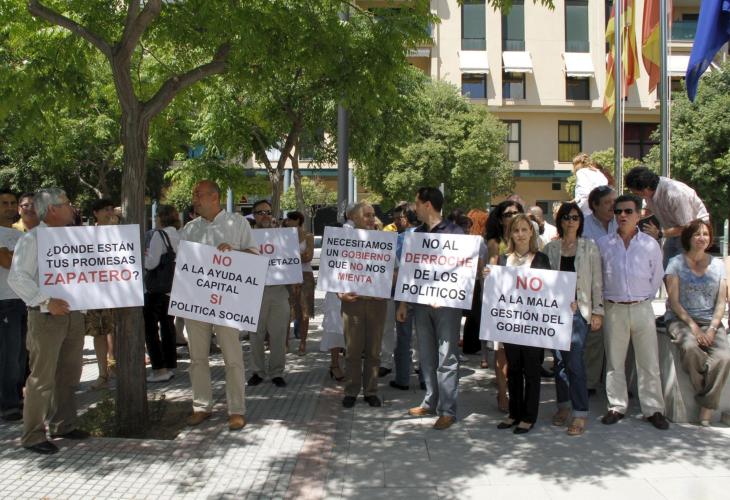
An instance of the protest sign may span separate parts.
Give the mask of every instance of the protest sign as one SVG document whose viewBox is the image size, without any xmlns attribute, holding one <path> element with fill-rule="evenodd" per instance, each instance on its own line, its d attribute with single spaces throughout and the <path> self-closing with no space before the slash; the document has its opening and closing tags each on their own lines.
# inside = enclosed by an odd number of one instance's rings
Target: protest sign
<svg viewBox="0 0 730 500">
<path fill-rule="evenodd" d="M 575 300 L 576 280 L 576 273 L 518 267 L 490 266 L 490 273 L 484 284 L 482 314 L 480 328 L 480 339 L 569 351 L 570 347 L 573 313 L 569 304 Z"/>
<path fill-rule="evenodd" d="M 396 287 L 395 300 L 423 304 L 464 309 L 471 309 L 475 278 L 477 269 L 480 238 L 478 236 L 454 234 L 413 232 L 405 235 Z"/>
<path fill-rule="evenodd" d="M 318 289 L 333 292 L 353 292 L 363 296 L 390 298 L 394 265 L 397 234 L 393 232 L 330 227 L 326 227 L 323 238 L 318 279 Z"/>
<path fill-rule="evenodd" d="M 102 226 L 39 227 L 37 231 L 39 286 L 48 297 L 66 300 L 71 310 L 98 309 L 143 306 L 144 298 L 139 225 L 104 225 Z"/>
<path fill-rule="evenodd" d="M 302 269 L 297 228 L 270 228 L 268 229 L 254 229 L 253 234 L 261 255 L 268 258 L 268 271 L 266 279 L 266 285 L 278 285 L 302 283 Z"/>
<path fill-rule="evenodd" d="M 168 314 L 213 324 L 231 327 L 243 330 L 256 331 L 266 277 L 268 261 L 265 257 L 237 251 L 220 252 L 213 246 L 187 241 L 181 241 L 177 252 L 175 275 L 169 305 Z"/>
</svg>

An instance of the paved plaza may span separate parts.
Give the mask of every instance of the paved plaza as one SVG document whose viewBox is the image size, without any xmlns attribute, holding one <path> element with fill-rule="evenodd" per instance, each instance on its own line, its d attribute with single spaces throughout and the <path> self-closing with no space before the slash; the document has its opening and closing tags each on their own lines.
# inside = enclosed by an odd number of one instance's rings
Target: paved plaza
<svg viewBox="0 0 730 500">
<path fill-rule="evenodd" d="M 52 456 L 39 456 L 19 448 L 19 424 L 0 423 L 0 498 L 73 499 L 83 498 L 150 499 L 284 498 L 491 499 L 668 499 L 715 500 L 730 497 L 730 429 L 719 423 L 708 429 L 689 424 L 673 424 L 669 431 L 660 431 L 638 418 L 638 403 L 632 399 L 631 417 L 611 427 L 598 422 L 605 409 L 605 397 L 600 394 L 591 400 L 591 416 L 586 435 L 575 438 L 549 424 L 554 408 L 554 385 L 543 378 L 540 420 L 530 434 L 519 436 L 495 428 L 502 415 L 497 409 L 493 371 L 479 368 L 479 356 L 467 356 L 462 364 L 459 422 L 447 431 L 432 430 L 433 418 L 411 418 L 405 412 L 423 397 L 414 375 L 410 392 L 389 388 L 388 377 L 380 380 L 383 408 L 370 408 L 360 399 L 353 409 L 341 408 L 342 390 L 328 375 L 329 356 L 318 351 L 320 315 L 311 325 L 310 352 L 304 357 L 288 354 L 287 387 L 280 390 L 267 381 L 246 391 L 248 425 L 241 431 L 228 431 L 225 410 L 222 355 L 212 356 L 216 408 L 213 418 L 195 428 L 187 428 L 173 441 L 94 438 L 79 442 L 56 440 L 62 451 Z M 150 385 L 150 391 L 173 401 L 192 399 L 185 358 L 171 383 Z M 83 408 L 103 398 L 103 392 L 87 391 L 97 372 L 91 342 L 86 343 L 84 372 L 78 394 Z M 245 341 L 246 363 L 250 354 Z"/>
</svg>

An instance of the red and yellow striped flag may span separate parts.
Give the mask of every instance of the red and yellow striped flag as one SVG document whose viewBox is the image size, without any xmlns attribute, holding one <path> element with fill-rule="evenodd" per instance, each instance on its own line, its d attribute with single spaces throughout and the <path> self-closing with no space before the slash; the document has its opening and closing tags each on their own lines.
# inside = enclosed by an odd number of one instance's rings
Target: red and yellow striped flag
<svg viewBox="0 0 730 500">
<path fill-rule="evenodd" d="M 636 42 L 634 0 L 622 0 L 621 28 L 622 52 L 621 62 L 622 72 L 622 96 L 627 96 L 628 88 L 635 83 L 638 70 L 638 60 Z M 615 11 L 616 3 L 614 3 L 606 30 L 606 37 L 610 48 L 607 60 L 607 79 L 604 95 L 603 112 L 609 121 L 613 121 L 615 102 L 615 82 L 614 67 L 615 49 L 614 44 L 615 22 Z"/>
<path fill-rule="evenodd" d="M 644 5 L 642 21 L 642 58 L 644 67 L 648 73 L 649 79 L 648 91 L 650 92 L 656 89 L 658 85 L 660 77 L 660 49 L 661 45 L 660 32 L 660 7 L 659 0 L 644 0 Z M 668 17 L 671 21 L 672 4 L 671 0 L 667 0 Z"/>
</svg>

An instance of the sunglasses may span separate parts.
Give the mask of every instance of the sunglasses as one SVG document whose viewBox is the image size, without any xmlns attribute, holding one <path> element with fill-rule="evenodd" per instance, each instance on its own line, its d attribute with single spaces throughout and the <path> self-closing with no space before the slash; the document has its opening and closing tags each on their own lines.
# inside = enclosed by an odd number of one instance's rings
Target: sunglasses
<svg viewBox="0 0 730 500">
<path fill-rule="evenodd" d="M 562 219 L 564 221 L 578 221 L 580 220 L 580 216 L 578 215 L 563 214 Z"/>
<path fill-rule="evenodd" d="M 629 215 L 633 214 L 635 210 L 631 208 L 624 209 L 616 208 L 612 212 L 616 215 L 622 215 L 620 214 L 625 213 L 628 215 Z"/>
<path fill-rule="evenodd" d="M 270 210 L 259 210 L 254 212 L 255 215 L 259 215 L 261 216 L 268 215 L 268 216 L 272 215 L 272 211 Z"/>
<path fill-rule="evenodd" d="M 502 215 L 503 218 L 511 218 L 518 214 L 520 212 L 514 211 L 510 211 L 508 212 L 504 212 Z"/>
</svg>

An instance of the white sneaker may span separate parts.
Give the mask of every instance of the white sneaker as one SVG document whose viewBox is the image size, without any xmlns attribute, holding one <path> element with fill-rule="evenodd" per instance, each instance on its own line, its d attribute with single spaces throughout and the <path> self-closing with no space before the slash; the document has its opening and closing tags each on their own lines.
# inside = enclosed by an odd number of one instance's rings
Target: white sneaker
<svg viewBox="0 0 730 500">
<path fill-rule="evenodd" d="M 156 374 L 154 369 L 153 372 L 147 379 L 147 382 L 154 383 L 168 382 L 174 376 L 174 372 L 170 370 L 162 372 L 158 370 Z"/>
</svg>

